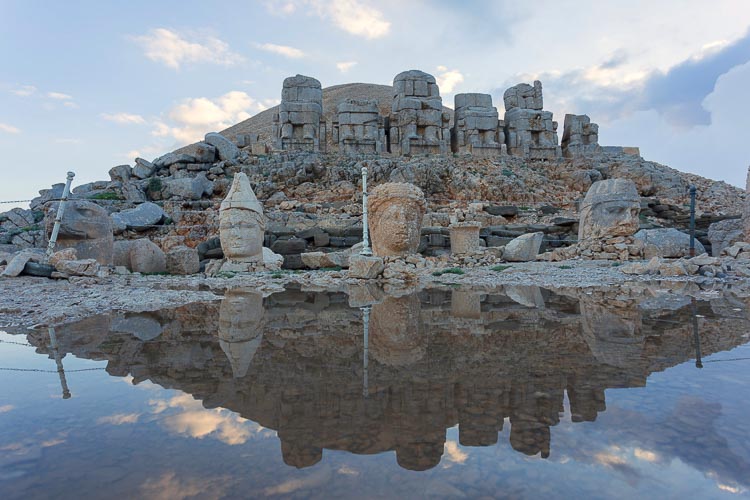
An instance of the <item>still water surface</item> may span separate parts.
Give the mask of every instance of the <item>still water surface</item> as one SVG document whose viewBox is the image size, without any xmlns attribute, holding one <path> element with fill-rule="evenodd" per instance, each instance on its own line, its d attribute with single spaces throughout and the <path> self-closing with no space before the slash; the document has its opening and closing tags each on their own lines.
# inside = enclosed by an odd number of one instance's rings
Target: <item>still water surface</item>
<svg viewBox="0 0 750 500">
<path fill-rule="evenodd" d="M 0 335 L 0 498 L 237 498 L 271 496 L 310 497 L 445 497 L 738 498 L 750 491 L 750 345 L 747 303 L 727 295 L 699 303 L 672 293 L 645 300 L 603 292 L 551 292 L 532 287 L 509 287 L 492 295 L 437 289 L 395 297 L 365 288 L 348 294 L 291 290 L 265 297 L 250 290 L 229 290 L 222 301 L 148 313 L 102 315 L 62 327 Z"/>
</svg>

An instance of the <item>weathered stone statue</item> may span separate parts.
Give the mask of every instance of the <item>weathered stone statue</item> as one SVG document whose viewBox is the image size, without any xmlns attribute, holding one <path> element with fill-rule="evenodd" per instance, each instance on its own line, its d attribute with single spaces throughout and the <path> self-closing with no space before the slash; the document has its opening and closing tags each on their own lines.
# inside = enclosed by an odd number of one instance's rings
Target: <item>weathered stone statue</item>
<svg viewBox="0 0 750 500">
<path fill-rule="evenodd" d="M 418 70 L 410 70 L 399 74 L 393 79 L 394 95 L 390 127 L 390 136 L 391 152 L 404 155 L 417 154 L 445 154 L 449 153 L 450 137 L 449 124 L 451 116 L 443 112 L 442 101 L 436 81 L 433 76 Z"/>
<path fill-rule="evenodd" d="M 642 317 L 637 306 L 634 302 L 625 304 L 620 307 L 605 305 L 593 298 L 582 297 L 580 301 L 581 320 L 583 337 L 597 360 L 608 365 L 620 367 L 632 366 L 634 361 L 641 358 L 645 338 L 642 332 Z"/>
<path fill-rule="evenodd" d="M 220 306 L 218 335 L 221 348 L 227 356 L 231 364 L 234 378 L 241 378 L 246 375 L 255 354 L 263 338 L 265 324 L 263 302 L 263 296 L 256 291 L 245 289 L 228 289 L 225 294 Z"/>
<path fill-rule="evenodd" d="M 750 242 L 750 167 L 748 167 L 748 171 L 746 185 L 746 195 L 743 215 L 744 237 L 744 242 Z"/>
<path fill-rule="evenodd" d="M 75 248 L 77 259 L 95 259 L 100 265 L 113 265 L 113 247 L 114 243 L 112 223 L 107 210 L 92 202 L 73 199 L 66 203 L 55 250 L 62 250 L 68 248 Z M 51 234 L 59 204 L 56 202 L 51 205 L 47 212 L 45 222 L 47 237 Z"/>
<path fill-rule="evenodd" d="M 265 226 L 265 220 L 262 206 L 255 196 L 246 174 L 240 172 L 235 175 L 232 185 L 226 197 L 220 205 L 219 224 L 221 246 L 225 257 L 231 261 L 244 263 L 263 262 L 263 246 Z"/>
<path fill-rule="evenodd" d="M 553 121 L 553 113 L 543 110 L 542 85 L 540 81 L 535 81 L 533 86 L 523 83 L 507 89 L 504 94 L 505 114 L 505 133 L 509 154 L 536 159 L 553 159 L 561 156 L 561 149 L 558 144 L 557 127 L 557 122 Z"/>
<path fill-rule="evenodd" d="M 379 257 L 394 256 L 403 256 L 415 253 L 419 245 L 422 220 L 425 213 L 426 205 L 423 192 L 416 186 L 406 183 L 386 183 L 378 186 L 371 191 L 368 201 L 369 226 L 374 254 Z"/>
<path fill-rule="evenodd" d="M 337 121 L 333 125 L 333 142 L 338 144 L 340 152 L 347 154 L 376 153 L 384 152 L 385 138 L 384 120 L 379 114 L 378 102 L 374 100 L 360 99 L 347 99 L 339 104 Z"/>
<path fill-rule="evenodd" d="M 314 78 L 301 75 L 285 78 L 283 84 L 281 101 L 278 114 L 274 116 L 273 132 L 274 144 L 277 149 L 284 150 L 325 151 L 325 122 L 323 118 L 322 91 L 320 82 Z"/>
<path fill-rule="evenodd" d="M 610 179 L 595 182 L 589 189 L 584 199 L 580 210 L 579 233 L 578 237 L 579 241 L 591 238 L 597 238 L 632 235 L 639 229 L 640 197 L 634 183 L 626 179 Z"/>
<path fill-rule="evenodd" d="M 501 154 L 505 141 L 504 125 L 499 120 L 497 108 L 493 107 L 491 95 L 478 93 L 456 94 L 454 101 L 455 106 L 454 119 L 455 124 L 451 131 L 451 147 L 453 152 L 460 153 L 468 153 L 480 157 L 494 157 Z"/>
<path fill-rule="evenodd" d="M 600 151 L 598 140 L 598 124 L 591 122 L 590 118 L 586 115 L 581 115 L 565 114 L 562 142 L 561 144 L 563 155 L 568 158 L 591 155 Z"/>
</svg>

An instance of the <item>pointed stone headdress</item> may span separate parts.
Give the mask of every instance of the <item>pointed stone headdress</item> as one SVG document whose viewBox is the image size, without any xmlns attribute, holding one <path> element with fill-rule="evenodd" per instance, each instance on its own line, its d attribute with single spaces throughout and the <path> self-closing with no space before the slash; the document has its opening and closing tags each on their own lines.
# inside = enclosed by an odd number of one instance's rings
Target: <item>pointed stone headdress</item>
<svg viewBox="0 0 750 500">
<path fill-rule="evenodd" d="M 263 214 L 263 206 L 258 200 L 251 186 L 248 178 L 245 173 L 240 172 L 236 174 L 230 189 L 227 195 L 220 205 L 220 210 L 236 209 L 253 211 L 261 215 Z"/>
</svg>

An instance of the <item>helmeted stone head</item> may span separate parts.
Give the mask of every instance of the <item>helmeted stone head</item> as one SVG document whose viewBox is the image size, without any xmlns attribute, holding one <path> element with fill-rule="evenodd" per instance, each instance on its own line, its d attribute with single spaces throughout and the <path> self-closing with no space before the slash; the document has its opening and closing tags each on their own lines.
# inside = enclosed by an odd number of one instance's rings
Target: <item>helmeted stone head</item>
<svg viewBox="0 0 750 500">
<path fill-rule="evenodd" d="M 265 326 L 265 319 L 262 294 L 254 290 L 246 289 L 231 289 L 226 291 L 220 306 L 218 335 L 220 346 L 229 359 L 235 379 L 245 377 L 253 358 L 262 340 Z"/>
<path fill-rule="evenodd" d="M 406 183 L 386 183 L 378 186 L 372 190 L 368 200 L 369 222 L 369 229 L 372 239 L 373 252 L 377 256 L 403 256 L 415 253 L 419 246 L 422 220 L 425 213 L 426 205 L 423 192 L 416 186 Z"/>
<path fill-rule="evenodd" d="M 220 224 L 220 238 L 222 249 L 226 258 L 239 262 L 254 262 L 263 260 L 262 251 L 264 238 L 265 222 L 262 206 L 255 196 L 246 174 L 240 172 L 235 175 L 232 185 L 226 197 L 221 203 L 219 220 Z"/>
<path fill-rule="evenodd" d="M 579 240 L 590 238 L 596 238 L 633 235 L 639 229 L 640 196 L 634 183 L 626 179 L 610 179 L 595 182 L 588 190 L 581 207 L 579 225 Z"/>
<path fill-rule="evenodd" d="M 106 209 L 90 201 L 72 199 L 66 202 L 56 245 L 56 250 L 74 248 L 78 259 L 94 258 L 102 265 L 111 265 L 113 261 L 113 247 L 114 243 L 112 222 Z M 52 232 L 55 220 L 60 204 L 56 202 L 50 205 L 47 210 L 45 224 L 48 237 Z"/>
</svg>

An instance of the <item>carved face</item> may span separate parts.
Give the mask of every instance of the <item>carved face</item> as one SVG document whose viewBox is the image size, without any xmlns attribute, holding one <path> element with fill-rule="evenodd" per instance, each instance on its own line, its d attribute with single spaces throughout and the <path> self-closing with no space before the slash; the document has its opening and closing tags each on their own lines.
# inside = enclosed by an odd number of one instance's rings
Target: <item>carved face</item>
<svg viewBox="0 0 750 500">
<path fill-rule="evenodd" d="M 421 359 L 426 351 L 426 339 L 420 332 L 420 313 L 421 305 L 416 294 L 399 297 L 388 297 L 381 303 L 373 305 L 370 323 L 370 348 L 375 358 L 381 363 L 393 366 L 402 366 L 411 364 Z"/>
<path fill-rule="evenodd" d="M 244 262 L 251 262 L 262 259 L 262 249 L 264 237 L 264 228 L 262 216 L 252 211 L 246 210 L 230 209 L 220 213 L 220 240 L 225 257 L 234 260 Z"/>
<path fill-rule="evenodd" d="M 74 200 L 66 203 L 60 228 L 59 239 L 84 240 L 106 238 L 112 238 L 112 228 L 110 219 L 106 210 L 91 202 Z M 59 204 L 55 204 L 50 210 L 47 216 L 47 224 L 48 232 L 51 232 Z"/>
<path fill-rule="evenodd" d="M 423 214 L 421 206 L 407 199 L 396 199 L 371 216 L 369 225 L 372 241 L 373 250 L 377 256 L 400 256 L 416 252 L 419 246 L 421 225 Z"/>
<path fill-rule="evenodd" d="M 640 206 L 638 202 L 627 200 L 612 200 L 593 204 L 591 207 L 582 211 L 580 223 L 580 238 L 610 236 L 626 236 L 634 234 L 638 230 Z"/>
</svg>

